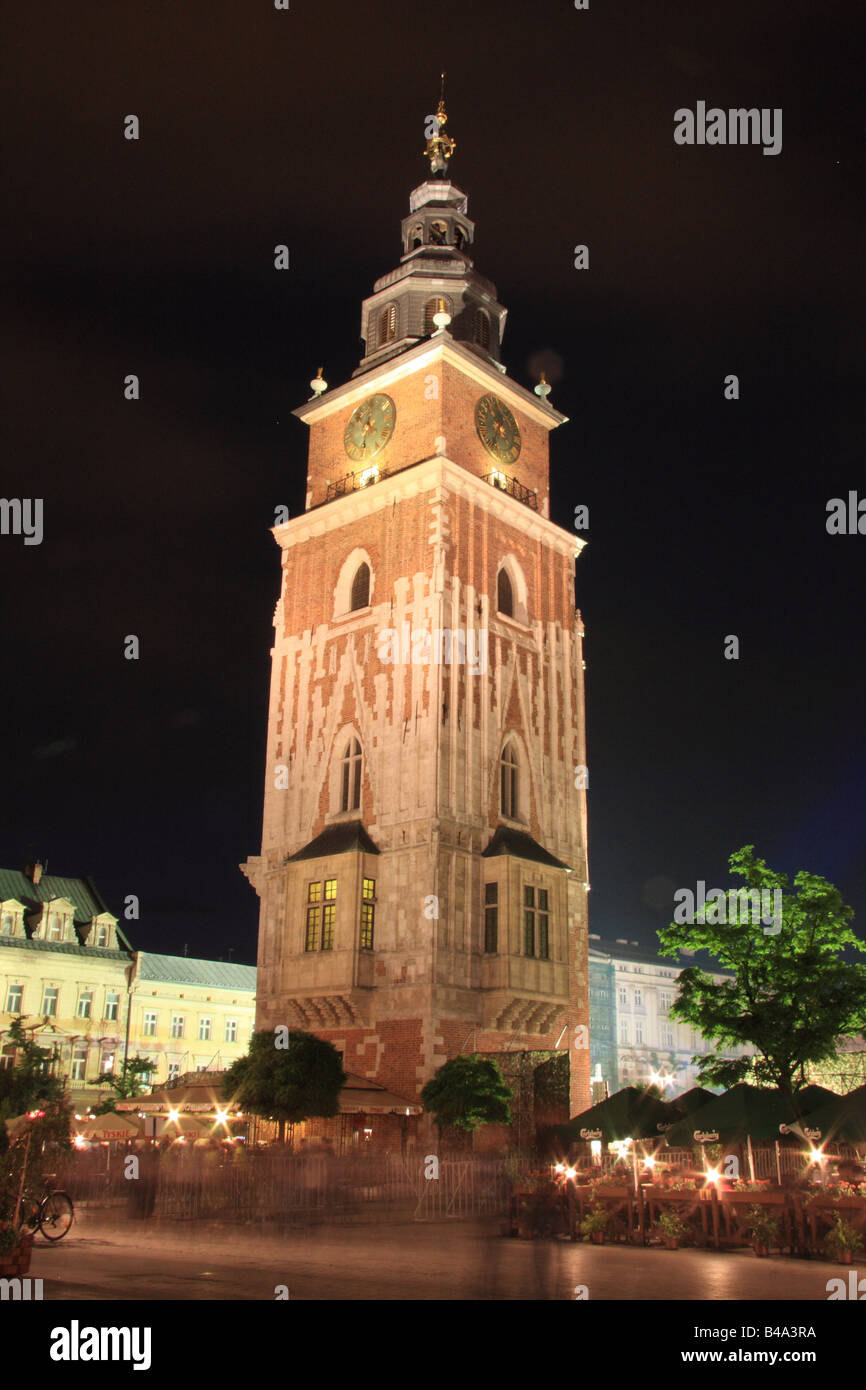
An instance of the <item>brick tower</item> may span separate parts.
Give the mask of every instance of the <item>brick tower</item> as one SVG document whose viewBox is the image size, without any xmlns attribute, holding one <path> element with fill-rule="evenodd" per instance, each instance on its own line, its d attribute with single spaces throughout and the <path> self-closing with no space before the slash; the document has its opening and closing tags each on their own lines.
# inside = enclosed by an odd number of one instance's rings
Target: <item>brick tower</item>
<svg viewBox="0 0 866 1390">
<path fill-rule="evenodd" d="M 532 392 L 508 377 L 499 356 L 507 311 L 469 258 L 474 236 L 465 194 L 450 181 L 448 166 L 454 148 L 440 101 L 438 131 L 428 142 L 429 176 L 411 193 L 399 267 L 377 281 L 362 310 L 363 359 L 348 382 L 330 389 L 318 378 L 312 399 L 294 413 L 310 427 L 306 511 L 272 530 L 282 554 L 282 584 L 275 617 L 261 854 L 241 866 L 261 898 L 258 958 L 257 1028 L 301 1028 L 325 1037 L 342 1051 L 344 1066 L 411 1100 L 443 1061 L 460 1053 L 566 1049 L 570 1054 L 571 1114 L 589 1104 L 586 807 L 579 768 L 586 763 L 581 619 L 574 606 L 574 562 L 583 542 L 550 521 L 548 432 L 566 419 L 549 405 L 544 381 Z"/>
</svg>

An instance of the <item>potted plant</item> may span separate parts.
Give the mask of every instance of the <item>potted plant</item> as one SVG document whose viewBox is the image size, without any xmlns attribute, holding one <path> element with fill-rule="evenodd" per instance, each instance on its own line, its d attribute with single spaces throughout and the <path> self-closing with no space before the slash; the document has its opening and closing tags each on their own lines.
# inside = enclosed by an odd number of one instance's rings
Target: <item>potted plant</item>
<svg viewBox="0 0 866 1390">
<path fill-rule="evenodd" d="M 675 1209 L 671 1209 L 660 1213 L 655 1226 L 655 1230 L 662 1238 L 667 1249 L 678 1249 L 683 1235 L 687 1229 L 687 1224 L 680 1212 Z"/>
<path fill-rule="evenodd" d="M 768 1257 L 772 1245 L 779 1243 L 780 1233 L 780 1226 L 778 1218 L 757 1204 L 753 1204 L 747 1211 L 748 1224 L 746 1228 L 751 1239 L 756 1256 L 761 1257 Z"/>
<path fill-rule="evenodd" d="M 861 1236 L 848 1221 L 843 1218 L 840 1213 L 835 1213 L 832 1227 L 824 1242 L 824 1248 L 827 1253 L 834 1253 L 838 1263 L 850 1265 L 854 1254 L 858 1253 L 863 1248 L 863 1240 Z"/>
<path fill-rule="evenodd" d="M 593 1202 L 588 1209 L 586 1214 L 580 1222 L 580 1231 L 584 1240 L 588 1240 L 596 1244 L 604 1244 L 605 1234 L 610 1219 L 609 1214 L 604 1208 Z"/>
</svg>

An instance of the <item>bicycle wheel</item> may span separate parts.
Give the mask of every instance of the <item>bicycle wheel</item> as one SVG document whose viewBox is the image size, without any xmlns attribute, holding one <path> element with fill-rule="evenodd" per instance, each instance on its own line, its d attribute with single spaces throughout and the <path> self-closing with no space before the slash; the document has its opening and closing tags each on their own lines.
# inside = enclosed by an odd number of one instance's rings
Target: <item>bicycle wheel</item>
<svg viewBox="0 0 866 1390">
<path fill-rule="evenodd" d="M 39 1227 L 44 1237 L 50 1241 L 58 1241 L 67 1234 L 74 1220 L 74 1209 L 72 1201 L 68 1194 L 58 1190 L 47 1194 L 41 1205 L 39 1219 Z"/>
</svg>

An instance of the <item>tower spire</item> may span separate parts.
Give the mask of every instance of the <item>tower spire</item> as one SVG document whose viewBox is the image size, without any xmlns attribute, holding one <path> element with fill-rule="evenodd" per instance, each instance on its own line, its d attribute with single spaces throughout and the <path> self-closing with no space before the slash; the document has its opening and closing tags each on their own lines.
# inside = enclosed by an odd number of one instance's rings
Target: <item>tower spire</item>
<svg viewBox="0 0 866 1390">
<path fill-rule="evenodd" d="M 441 72 L 440 97 L 435 118 L 436 122 L 435 131 L 427 141 L 424 157 L 429 159 L 431 172 L 434 176 L 447 177 L 448 163 L 456 148 L 456 141 L 444 132 L 447 121 L 447 115 L 445 107 L 444 92 L 445 73 Z"/>
</svg>

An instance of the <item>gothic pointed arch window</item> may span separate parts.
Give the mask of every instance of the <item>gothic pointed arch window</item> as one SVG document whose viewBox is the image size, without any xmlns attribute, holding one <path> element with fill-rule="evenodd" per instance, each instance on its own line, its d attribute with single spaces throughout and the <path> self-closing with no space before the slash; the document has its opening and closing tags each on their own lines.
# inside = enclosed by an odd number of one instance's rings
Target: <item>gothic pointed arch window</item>
<svg viewBox="0 0 866 1390">
<path fill-rule="evenodd" d="M 341 760 L 341 777 L 340 812 L 354 811 L 360 808 L 361 773 L 362 769 L 362 756 L 360 744 L 357 738 L 351 737 L 345 745 Z"/>
<path fill-rule="evenodd" d="M 503 748 L 500 761 L 500 800 L 501 814 L 510 819 L 517 819 L 519 814 L 519 764 L 516 751 L 513 742 L 508 741 Z"/>
<path fill-rule="evenodd" d="M 497 612 L 513 618 L 514 612 L 514 606 L 513 589 L 510 577 L 506 569 L 502 567 L 498 572 L 497 581 Z"/>
<path fill-rule="evenodd" d="M 433 319 L 435 314 L 442 312 L 451 314 L 452 310 L 450 302 L 447 298 L 440 296 L 426 301 L 424 308 L 424 333 L 430 335 L 437 329 Z"/>
<path fill-rule="evenodd" d="M 397 307 L 395 303 L 390 303 L 382 310 L 379 322 L 379 346 L 383 346 L 396 338 L 397 328 Z"/>
<path fill-rule="evenodd" d="M 473 319 L 473 340 L 486 350 L 489 349 L 490 341 L 490 320 L 489 316 L 485 310 L 478 308 L 475 312 Z"/>
<path fill-rule="evenodd" d="M 350 603 L 350 611 L 354 611 L 368 607 L 370 600 L 370 569 L 365 561 L 356 570 L 352 583 Z"/>
</svg>

